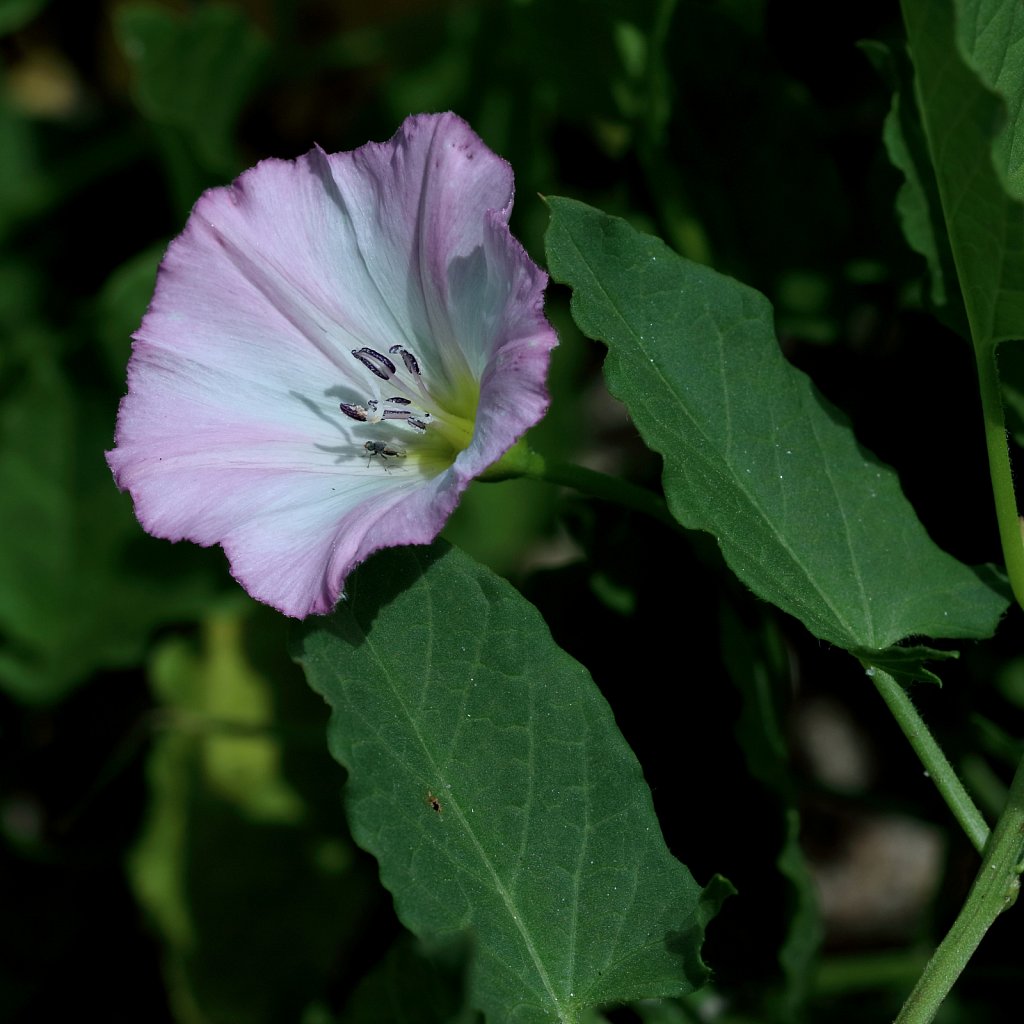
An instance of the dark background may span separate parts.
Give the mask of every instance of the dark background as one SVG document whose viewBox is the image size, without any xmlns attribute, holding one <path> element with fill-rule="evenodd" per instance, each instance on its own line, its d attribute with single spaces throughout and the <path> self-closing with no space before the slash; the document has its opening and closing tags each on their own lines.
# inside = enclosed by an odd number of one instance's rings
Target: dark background
<svg viewBox="0 0 1024 1024">
<path fill-rule="evenodd" d="M 342 773 L 323 749 L 324 709 L 285 654 L 286 623 L 239 593 L 220 554 L 146 538 L 105 467 L 132 334 L 146 306 L 159 256 L 204 188 L 225 183 L 259 159 L 385 140 L 411 112 L 454 109 L 515 167 L 518 200 L 511 227 L 540 263 L 547 212 L 537 194 L 566 194 L 614 213 L 770 296 L 784 350 L 852 420 L 860 441 L 898 469 L 906 491 L 936 542 L 966 562 L 999 561 L 970 347 L 924 309 L 921 261 L 904 245 L 892 207 L 900 182 L 880 141 L 891 94 L 858 42 L 901 39 L 897 5 L 611 0 L 293 0 L 214 4 L 12 0 L 0 4 L 0 1020 L 35 1023 L 89 1011 L 114 1021 L 388 1021 L 373 984 L 419 992 L 414 1020 L 448 1020 L 457 1003 L 458 965 L 429 967 L 405 945 L 372 863 L 350 844 L 341 811 Z M 720 871 L 740 890 L 711 927 L 705 956 L 716 971 L 713 1020 L 891 1019 L 963 898 L 976 861 L 857 664 L 742 592 L 705 537 L 686 545 L 623 512 L 530 483 L 473 486 L 445 535 L 512 579 L 545 614 L 558 641 L 592 670 L 646 771 L 669 845 L 701 881 Z M 1013 619 L 994 644 L 970 648 L 944 671 L 944 689 L 916 689 L 919 706 L 989 812 L 1019 752 L 1024 679 Z M 531 439 L 540 450 L 656 486 L 659 466 L 600 382 L 601 350 L 575 333 L 565 293 L 552 286 L 547 309 L 563 340 L 552 367 L 553 410 Z M 944 1012 L 944 1021 L 1010 1020 L 1020 963 L 1011 920 L 995 927 Z M 765 678 L 787 748 L 773 749 L 750 713 L 753 678 Z M 805 862 L 779 868 L 789 815 L 799 812 Z M 621 1022 L 654 1010 L 616 1010 Z"/>
</svg>

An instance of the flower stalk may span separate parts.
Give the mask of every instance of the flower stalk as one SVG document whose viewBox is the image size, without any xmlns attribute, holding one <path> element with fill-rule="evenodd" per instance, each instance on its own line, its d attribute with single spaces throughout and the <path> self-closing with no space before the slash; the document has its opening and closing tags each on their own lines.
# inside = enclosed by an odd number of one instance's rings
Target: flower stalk
<svg viewBox="0 0 1024 1024">
<path fill-rule="evenodd" d="M 609 475 L 577 465 L 550 461 L 530 448 L 522 440 L 480 477 L 483 481 L 496 482 L 517 477 L 524 477 L 560 486 L 570 487 L 582 493 L 647 515 L 676 530 L 683 529 L 670 512 L 664 499 L 654 492 Z"/>
</svg>

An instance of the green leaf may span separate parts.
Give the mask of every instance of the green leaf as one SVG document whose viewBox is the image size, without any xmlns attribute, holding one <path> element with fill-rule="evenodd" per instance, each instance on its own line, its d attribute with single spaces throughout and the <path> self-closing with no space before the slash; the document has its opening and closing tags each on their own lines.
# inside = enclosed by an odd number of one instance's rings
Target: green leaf
<svg viewBox="0 0 1024 1024">
<path fill-rule="evenodd" d="M 480 1016 L 459 1006 L 462 984 L 458 962 L 452 963 L 452 958 L 426 952 L 405 932 L 393 945 L 383 960 L 363 980 L 347 1004 L 338 1024 L 476 1024 Z"/>
<path fill-rule="evenodd" d="M 929 298 L 934 312 L 965 338 L 970 336 L 952 252 L 946 232 L 935 174 L 931 162 L 914 92 L 913 69 L 904 47 L 865 41 L 860 47 L 890 83 L 893 93 L 892 105 L 884 123 L 883 140 L 891 162 L 904 176 L 904 182 L 897 195 L 896 209 L 904 235 L 910 247 L 926 259 L 930 281 Z"/>
<path fill-rule="evenodd" d="M 154 124 L 176 131 L 205 168 L 229 177 L 239 170 L 233 139 L 235 123 L 260 76 L 269 51 L 268 43 L 238 8 L 219 5 L 199 6 L 188 18 L 149 4 L 134 4 L 117 9 L 115 23 L 120 46 L 136 72 L 135 90 L 138 107 Z"/>
<path fill-rule="evenodd" d="M 16 344 L 29 352 L 27 359 L 12 359 L 6 377 L 13 389 L 0 406 L 0 492 L 8 498 L 0 503 L 0 631 L 5 641 L 0 650 L 0 688 L 26 702 L 45 703 L 59 699 L 99 667 L 139 664 L 150 632 L 159 624 L 191 618 L 212 598 L 220 572 L 211 572 L 218 563 L 199 549 L 177 548 L 145 536 L 132 514 L 130 499 L 118 493 L 102 455 L 111 442 L 114 408 L 108 399 L 97 400 L 85 387 L 73 388 L 61 373 L 52 337 L 27 330 L 15 336 Z"/>
<path fill-rule="evenodd" d="M 941 685 L 941 679 L 923 665 L 929 661 L 954 659 L 959 656 L 958 652 L 941 650 L 921 645 L 896 647 L 881 652 L 858 649 L 851 649 L 850 653 L 863 662 L 870 676 L 876 667 L 888 673 L 905 685 L 916 680 L 921 680 Z"/>
<path fill-rule="evenodd" d="M 4 81 L 0 77 L 0 239 L 6 240 L 13 227 L 28 218 L 28 213 L 39 211 L 45 205 L 49 182 L 47 178 L 45 161 L 38 152 L 36 127 L 12 103 Z M 28 261 L 23 257 L 18 263 L 23 270 Z M 10 300 L 5 296 L 0 302 L 6 303 Z M 11 249 L 12 255 L 21 250 Z"/>
<path fill-rule="evenodd" d="M 672 513 L 684 526 L 713 533 L 733 571 L 758 595 L 801 619 L 814 635 L 843 647 L 882 651 L 908 636 L 981 637 L 990 635 L 1007 603 L 996 587 L 933 545 L 902 493 L 895 472 L 857 444 L 846 419 L 815 390 L 808 378 L 785 361 L 774 338 L 771 306 L 761 294 L 710 269 L 682 259 L 656 238 L 638 233 L 625 222 L 568 199 L 552 198 L 547 250 L 552 276 L 573 287 L 572 313 L 584 333 L 609 345 L 605 373 L 611 392 L 625 403 L 647 445 L 664 456 L 664 489 Z"/>
<path fill-rule="evenodd" d="M 393 893 L 399 918 L 421 939 L 462 934 L 472 941 L 469 999 L 494 1022 L 576 1022 L 589 1005 L 692 991 L 707 975 L 698 955 L 704 926 L 730 887 L 719 880 L 703 891 L 665 846 L 641 770 L 586 670 L 556 646 L 538 614 L 511 586 L 455 549 L 440 545 L 382 552 L 352 577 L 346 599 L 330 617 L 304 622 L 296 652 L 311 684 L 333 708 L 328 737 L 333 755 L 350 771 L 346 797 L 354 838 L 380 861 L 382 882 Z"/>
<path fill-rule="evenodd" d="M 42 12 L 50 0 L 0 0 L 0 36 L 9 34 L 22 28 Z"/>
<path fill-rule="evenodd" d="M 996 168 L 1010 194 L 1020 199 L 1024 197 L 1024 6 L 1003 0 L 955 0 L 957 42 L 963 57 L 988 88 L 1000 97 L 1004 105 L 1002 124 L 996 135 L 992 148 Z"/>
<path fill-rule="evenodd" d="M 153 295 L 157 269 L 166 246 L 161 244 L 142 251 L 120 265 L 110 274 L 97 299 L 96 309 L 97 327 L 96 331 L 104 358 L 115 380 L 123 382 L 131 348 L 131 335 L 138 328 L 149 302 Z"/>
<path fill-rule="evenodd" d="M 904 0 L 902 7 L 914 69 L 917 101 L 974 343 L 981 348 L 1024 335 L 1024 208 L 1008 189 L 1019 195 L 1024 134 L 1020 105 L 1021 100 L 1019 54 L 1024 42 L 1024 20 L 1013 4 L 959 3 L 961 36 L 958 44 L 951 0 Z M 1003 102 L 981 82 L 973 67 L 983 68 L 986 79 L 1016 90 L 1009 120 Z"/>
<path fill-rule="evenodd" d="M 529 27 L 533 36 L 530 66 L 544 69 L 541 73 L 554 91 L 562 117 L 572 113 L 581 118 L 600 118 L 607 128 L 607 121 L 664 123 L 670 96 L 658 90 L 664 71 L 659 47 L 674 4 L 673 0 L 541 0 L 530 13 Z M 573 39 L 572 47 L 564 46 L 564 39 Z"/>
</svg>

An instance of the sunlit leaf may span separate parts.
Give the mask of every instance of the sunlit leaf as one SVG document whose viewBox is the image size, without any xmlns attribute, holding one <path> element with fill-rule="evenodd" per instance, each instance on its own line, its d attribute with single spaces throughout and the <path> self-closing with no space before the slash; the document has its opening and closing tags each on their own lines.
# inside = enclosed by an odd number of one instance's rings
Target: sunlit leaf
<svg viewBox="0 0 1024 1024">
<path fill-rule="evenodd" d="M 166 977 L 176 1020 L 189 1024 L 259 1024 L 300 1019 L 304 1008 L 326 991 L 332 963 L 360 940 L 374 900 L 373 889 L 344 829 L 329 760 L 322 751 L 307 765 L 308 742 L 322 727 L 324 712 L 310 696 L 284 652 L 284 622 L 245 603 L 236 611 L 224 610 L 204 620 L 199 650 L 178 638 L 160 645 L 152 664 L 152 684 L 160 703 L 159 728 L 149 758 L 150 807 L 143 832 L 129 859 L 129 876 L 138 900 L 162 939 Z M 253 637 L 270 638 L 269 653 L 253 650 Z"/>
</svg>

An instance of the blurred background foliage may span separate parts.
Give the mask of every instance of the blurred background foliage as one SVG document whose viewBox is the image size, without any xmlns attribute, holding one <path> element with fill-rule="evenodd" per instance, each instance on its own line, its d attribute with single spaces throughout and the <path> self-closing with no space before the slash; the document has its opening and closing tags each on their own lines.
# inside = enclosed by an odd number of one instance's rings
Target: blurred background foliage
<svg viewBox="0 0 1024 1024">
<path fill-rule="evenodd" d="M 857 42 L 900 39 L 897 5 L 886 2 L 822 6 L 789 0 L 148 0 L 0 0 L 0 908 L 0 1019 L 28 1023 L 96 1009 L 108 1020 L 209 1022 L 461 1021 L 458 950 L 418 950 L 403 939 L 372 863 L 350 843 L 341 811 L 341 773 L 324 748 L 325 711 L 286 656 L 286 623 L 247 601 L 229 578 L 222 554 L 144 536 L 105 465 L 133 332 L 146 306 L 161 253 L 203 188 L 224 183 L 258 160 L 387 139 L 409 112 L 455 109 L 515 168 L 518 200 L 512 228 L 540 261 L 547 215 L 541 195 L 570 194 L 660 234 L 683 254 L 741 278 L 773 299 L 783 348 L 852 419 L 862 441 L 900 470 L 906 490 L 936 541 L 967 562 L 998 561 L 969 348 L 923 313 L 920 263 L 901 241 L 892 209 L 900 178 L 886 163 L 880 135 L 890 96 Z M 740 889 L 711 930 L 707 953 L 717 982 L 694 1006 L 720 1020 L 880 1019 L 900 1005 L 936 931 L 949 921 L 971 876 L 971 856 L 892 725 L 884 722 L 856 668 L 737 591 L 704 538 L 681 551 L 657 527 L 527 482 L 474 486 L 445 534 L 511 579 L 542 609 L 558 641 L 590 667 L 645 768 L 669 844 L 701 881 L 720 870 Z M 997 807 L 1022 728 L 1024 662 L 1006 642 L 968 652 L 921 704 L 981 800 Z M 552 288 L 548 310 L 563 339 L 552 366 L 553 409 L 532 440 L 545 453 L 655 484 L 659 467 L 600 383 L 600 353 L 573 330 L 564 295 Z M 1000 922 L 946 1010 L 944 1020 L 997 1021 L 1000 988 L 1013 980 L 1012 930 Z M 664 1004 L 615 1011 L 614 1021 L 681 1021 L 697 1010 Z M 701 777 L 701 791 L 680 793 L 680 779 Z M 844 742 L 852 750 L 842 772 L 833 763 Z M 689 717 L 669 713 L 682 690 Z"/>
</svg>

